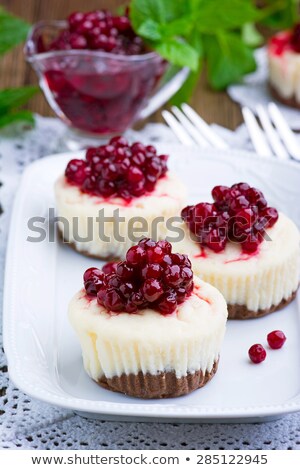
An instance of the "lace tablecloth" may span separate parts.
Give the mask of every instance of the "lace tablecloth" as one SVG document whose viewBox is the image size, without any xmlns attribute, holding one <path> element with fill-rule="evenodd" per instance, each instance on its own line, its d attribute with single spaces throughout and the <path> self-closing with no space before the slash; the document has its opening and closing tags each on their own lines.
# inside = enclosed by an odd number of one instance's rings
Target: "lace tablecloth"
<svg viewBox="0 0 300 470">
<path fill-rule="evenodd" d="M 293 414 L 273 422 L 261 424 L 178 424 L 116 422 L 89 420 L 81 417 L 71 412 L 56 408 L 28 397 L 19 390 L 9 381 L 4 351 L 2 347 L 2 332 L 0 324 L 0 448 L 9 449 L 21 448 L 28 449 L 169 449 L 300 449 L 300 413 Z M 35 129 L 24 132 L 12 128 L 0 134 L 0 214 L 3 211 L 0 217 L 0 298 L 3 290 L 3 272 L 7 233 L 11 206 L 21 173 L 24 167 L 34 160 L 48 154 L 65 150 L 63 142 L 64 127 L 57 119 L 37 117 L 37 123 Z M 172 141 L 174 137 L 167 127 L 158 123 L 146 127 L 139 135 L 140 140 L 155 142 L 162 140 Z M 235 134 L 215 126 L 216 130 L 237 147 L 249 148 L 246 131 L 242 125 Z"/>
</svg>

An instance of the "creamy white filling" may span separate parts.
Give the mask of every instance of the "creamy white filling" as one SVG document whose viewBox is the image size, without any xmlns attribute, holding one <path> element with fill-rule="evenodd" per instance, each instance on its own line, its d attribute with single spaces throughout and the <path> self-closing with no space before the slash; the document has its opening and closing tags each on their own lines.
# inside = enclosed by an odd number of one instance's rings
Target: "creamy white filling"
<svg viewBox="0 0 300 470">
<path fill-rule="evenodd" d="M 205 248 L 205 257 L 201 256 L 201 250 L 200 245 L 191 239 L 191 235 L 185 223 L 180 224 L 180 228 L 186 233 L 183 241 L 173 244 L 173 251 L 189 254 L 195 274 L 213 285 L 222 292 L 228 304 L 245 305 L 251 312 L 269 308 L 273 305 L 277 305 L 284 299 L 288 299 L 297 289 L 299 281 L 299 232 L 295 224 L 281 212 L 275 225 L 267 231 L 270 241 L 265 240 L 260 246 L 257 254 L 248 256 L 242 253 L 240 244 L 229 242 L 223 252 L 217 253 Z"/>
<path fill-rule="evenodd" d="M 300 54 L 289 50 L 285 51 L 281 54 L 275 54 L 269 47 L 268 52 L 269 76 L 269 82 L 282 97 L 286 99 L 294 97 L 300 104 Z"/>
<path fill-rule="evenodd" d="M 79 338 L 82 350 L 84 366 L 87 372 L 96 381 L 104 375 L 109 378 L 131 373 L 136 374 L 140 371 L 146 373 L 155 374 L 166 371 L 175 371 L 178 378 L 199 370 L 211 372 L 214 363 L 219 356 L 227 319 L 227 308 L 223 296 L 212 286 L 195 277 L 195 286 L 194 293 L 182 304 L 178 306 L 177 310 L 174 314 L 164 316 L 153 310 L 149 309 L 142 310 L 135 314 L 122 313 L 118 314 L 111 314 L 103 307 L 98 304 L 96 299 L 90 300 L 86 297 L 84 289 L 77 293 L 71 301 L 69 307 L 69 319 Z"/>
<path fill-rule="evenodd" d="M 58 215 L 65 219 L 68 223 L 59 222 L 59 226 L 65 240 L 74 244 L 76 249 L 90 255 L 102 258 L 108 258 L 112 257 L 119 258 L 125 257 L 127 250 L 143 236 L 147 236 L 157 239 L 164 239 L 167 233 L 166 220 L 179 214 L 186 201 L 186 190 L 183 184 L 176 176 L 169 173 L 158 181 L 155 189 L 151 194 L 135 198 L 128 204 L 121 198 L 114 198 L 106 199 L 82 193 L 79 188 L 68 184 L 64 177 L 59 178 L 55 185 L 55 191 L 57 210 Z M 96 220 L 103 208 L 105 217 L 111 220 L 104 222 L 103 233 L 99 233 L 99 224 Z M 117 216 L 123 219 L 117 224 Z M 119 208 L 119 216 L 115 211 Z M 115 233 L 118 226 L 118 234 Z"/>
</svg>

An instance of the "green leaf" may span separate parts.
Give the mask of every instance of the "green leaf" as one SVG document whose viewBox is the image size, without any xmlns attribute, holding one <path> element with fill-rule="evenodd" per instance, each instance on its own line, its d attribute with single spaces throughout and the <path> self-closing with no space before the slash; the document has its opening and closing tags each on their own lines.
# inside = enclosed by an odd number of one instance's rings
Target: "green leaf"
<svg viewBox="0 0 300 470">
<path fill-rule="evenodd" d="M 242 37 L 243 41 L 247 46 L 251 47 L 255 47 L 259 46 L 263 44 L 264 40 L 263 36 L 260 34 L 253 23 L 247 23 L 243 25 L 242 30 Z"/>
<path fill-rule="evenodd" d="M 21 19 L 14 16 L 8 13 L 4 8 L 0 6 L 0 54 L 3 54 L 21 42 L 24 41 L 27 35 L 30 28 L 30 25 Z"/>
<path fill-rule="evenodd" d="M 160 28 L 161 32 L 162 35 L 166 37 L 175 36 L 185 37 L 190 34 L 194 26 L 190 16 L 184 16 L 181 18 L 179 18 L 161 26 Z"/>
<path fill-rule="evenodd" d="M 180 89 L 171 99 L 171 103 L 177 106 L 181 104 L 189 101 L 194 91 L 199 79 L 200 70 L 200 66 L 199 69 L 195 72 L 190 72 L 189 76 L 183 85 Z"/>
<path fill-rule="evenodd" d="M 252 72 L 256 69 L 256 63 L 253 55 L 253 51 L 244 43 L 238 34 L 221 32 L 218 36 L 212 37 L 208 37 L 205 39 L 208 69 L 208 78 L 209 82 L 214 89 L 219 90 L 225 89 L 230 84 L 239 81 L 243 75 Z"/>
<path fill-rule="evenodd" d="M 0 114 L 0 128 L 2 128 L 10 124 L 12 124 L 18 122 L 25 122 L 31 125 L 33 125 L 35 121 L 34 122 L 34 117 L 33 113 L 27 110 L 21 110 L 19 111 L 9 112 L 6 114 Z"/>
<path fill-rule="evenodd" d="M 185 42 L 175 38 L 170 38 L 163 42 L 154 45 L 155 50 L 164 58 L 169 61 L 173 64 L 180 66 L 188 66 L 191 70 L 196 71 L 198 67 L 199 57 L 198 51 Z"/>
<path fill-rule="evenodd" d="M 148 19 L 138 27 L 137 33 L 144 38 L 154 41 L 158 41 L 162 39 L 162 35 L 160 31 L 160 25 L 155 21 L 151 19 Z"/>
<path fill-rule="evenodd" d="M 197 19 L 197 28 L 202 32 L 209 33 L 214 33 L 219 30 L 233 29 L 241 26 L 246 23 L 253 22 L 257 20 L 259 14 L 252 1 L 253 0 L 221 0 L 203 0 L 198 4 Z"/>
<path fill-rule="evenodd" d="M 35 86 L 25 86 L 27 87 L 15 88 L 11 88 L 0 90 L 0 114 L 7 112 L 8 110 L 15 109 L 23 105 L 35 94 L 39 91 L 39 88 Z"/>
<path fill-rule="evenodd" d="M 188 1 L 164 0 L 131 0 L 130 5 L 130 18 L 135 31 L 138 31 L 141 25 L 150 19 L 160 24 L 166 24 L 185 15 L 188 10 Z"/>
</svg>

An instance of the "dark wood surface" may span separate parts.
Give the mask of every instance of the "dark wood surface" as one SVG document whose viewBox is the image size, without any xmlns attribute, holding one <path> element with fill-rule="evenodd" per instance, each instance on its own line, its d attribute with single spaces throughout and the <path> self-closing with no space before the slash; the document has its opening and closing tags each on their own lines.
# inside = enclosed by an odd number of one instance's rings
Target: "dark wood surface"
<svg viewBox="0 0 300 470">
<path fill-rule="evenodd" d="M 118 6 L 126 2 L 119 0 L 13 0 L 0 0 L 0 4 L 14 14 L 19 16 L 31 23 L 44 19 L 63 19 L 72 11 L 80 10 L 87 11 L 95 9 L 107 8 L 113 10 Z M 232 102 L 225 92 L 217 93 L 210 90 L 205 83 L 202 78 L 197 88 L 191 101 L 192 105 L 208 123 L 214 122 L 234 130 L 242 120 L 239 106 Z M 37 84 L 37 79 L 34 73 L 24 59 L 22 45 L 15 49 L 0 59 L 0 88 L 19 86 L 27 84 Z M 33 98 L 30 103 L 30 109 L 43 115 L 53 115 L 41 92 L 40 94 Z M 153 121 L 161 120 L 160 111 L 149 119 Z"/>
</svg>

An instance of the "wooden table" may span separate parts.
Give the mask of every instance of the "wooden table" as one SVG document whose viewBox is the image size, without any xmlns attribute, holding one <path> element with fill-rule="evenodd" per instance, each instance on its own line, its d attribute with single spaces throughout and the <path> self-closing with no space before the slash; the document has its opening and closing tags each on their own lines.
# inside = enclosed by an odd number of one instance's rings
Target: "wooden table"
<svg viewBox="0 0 300 470">
<path fill-rule="evenodd" d="M 43 19 L 64 19 L 71 11 L 82 10 L 87 11 L 95 9 L 107 8 L 113 10 L 118 6 L 127 2 L 120 0 L 19 0 L 1 0 L 1 4 L 11 12 L 23 18 L 29 22 L 34 23 Z M 232 102 L 225 92 L 214 92 L 209 89 L 202 78 L 197 88 L 191 101 L 192 105 L 208 123 L 214 122 L 234 130 L 240 124 L 242 120 L 240 109 L 238 105 Z M 25 61 L 21 45 L 15 49 L 0 59 L 0 88 L 11 87 L 37 83 L 36 75 Z M 32 110 L 43 115 L 54 115 L 41 93 L 32 99 L 29 106 Z M 150 118 L 159 122 L 161 118 L 160 112 Z"/>
</svg>

